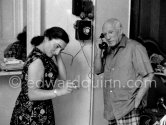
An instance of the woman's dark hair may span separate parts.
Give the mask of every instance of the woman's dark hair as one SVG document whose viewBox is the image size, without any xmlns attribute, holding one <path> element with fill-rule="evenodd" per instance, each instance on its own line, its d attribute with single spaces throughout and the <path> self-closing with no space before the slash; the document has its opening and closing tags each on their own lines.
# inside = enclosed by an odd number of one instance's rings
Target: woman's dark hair
<svg viewBox="0 0 166 125">
<path fill-rule="evenodd" d="M 22 41 L 26 43 L 26 35 L 27 37 L 26 32 L 21 32 L 23 33 L 19 33 L 17 36 L 17 40 Z"/>
<path fill-rule="evenodd" d="M 27 38 L 27 31 L 26 33 L 27 29 L 26 31 L 26 26 L 25 26 L 22 32 L 17 35 L 17 40 L 21 42 L 21 44 L 26 44 Z"/>
<path fill-rule="evenodd" d="M 50 28 L 45 31 L 43 36 L 37 36 L 32 38 L 31 43 L 32 45 L 37 46 L 41 44 L 43 42 L 44 38 L 45 37 L 46 37 L 50 40 L 55 39 L 62 39 L 65 43 L 69 43 L 69 39 L 68 34 L 65 32 L 66 31 L 59 27 L 53 27 L 51 28 Z"/>
</svg>

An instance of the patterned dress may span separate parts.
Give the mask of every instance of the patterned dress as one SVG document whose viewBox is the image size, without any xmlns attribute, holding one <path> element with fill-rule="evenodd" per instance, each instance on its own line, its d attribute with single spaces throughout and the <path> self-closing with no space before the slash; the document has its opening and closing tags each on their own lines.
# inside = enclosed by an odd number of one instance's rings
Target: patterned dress
<svg viewBox="0 0 166 125">
<path fill-rule="evenodd" d="M 21 60 L 25 62 L 26 58 L 26 53 L 27 55 L 26 50 L 27 52 L 26 48 L 26 44 L 24 44 L 24 41 L 17 41 L 13 43 L 8 45 L 8 46 L 4 51 L 4 57 L 7 58 L 12 58 L 13 56 L 13 58 Z"/>
<path fill-rule="evenodd" d="M 21 91 L 16 101 L 12 116 L 11 118 L 10 125 L 55 125 L 54 114 L 53 108 L 52 101 L 51 99 L 39 101 L 30 101 L 28 97 L 28 86 L 27 82 L 28 74 L 28 68 L 31 63 L 35 60 L 37 59 L 41 59 L 45 68 L 43 81 L 40 85 L 40 89 L 47 90 L 52 90 L 55 85 L 54 84 L 56 79 L 58 75 L 58 68 L 54 63 L 52 59 L 35 47 L 32 51 L 28 57 L 27 61 L 26 61 L 23 69 L 22 82 Z"/>
</svg>

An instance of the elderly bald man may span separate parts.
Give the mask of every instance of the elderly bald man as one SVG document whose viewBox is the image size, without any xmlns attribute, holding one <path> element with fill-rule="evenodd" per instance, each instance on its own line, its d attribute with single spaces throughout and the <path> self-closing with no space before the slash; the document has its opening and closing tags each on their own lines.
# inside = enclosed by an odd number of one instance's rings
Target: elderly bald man
<svg viewBox="0 0 166 125">
<path fill-rule="evenodd" d="M 146 49 L 139 43 L 126 37 L 126 36 L 123 32 L 123 28 L 121 23 L 118 19 L 110 18 L 103 24 L 102 29 L 103 38 L 97 41 L 96 44 L 95 67 L 95 73 L 98 74 L 104 73 L 103 91 L 104 99 L 104 117 L 108 122 L 109 125 L 138 125 L 140 120 L 139 115 L 139 108 L 142 107 L 146 100 L 145 96 L 150 85 L 153 77 L 153 71 Z M 103 55 L 103 50 L 99 46 L 102 42 L 106 42 L 108 46 L 106 51 L 106 55 Z"/>
</svg>

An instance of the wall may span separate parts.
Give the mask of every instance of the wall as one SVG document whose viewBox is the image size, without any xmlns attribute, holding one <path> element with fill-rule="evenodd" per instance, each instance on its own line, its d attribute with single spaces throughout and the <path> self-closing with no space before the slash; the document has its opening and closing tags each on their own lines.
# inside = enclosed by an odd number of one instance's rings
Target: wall
<svg viewBox="0 0 166 125">
<path fill-rule="evenodd" d="M 95 6 L 96 12 L 96 21 L 95 28 L 96 36 L 95 40 L 97 40 L 99 38 L 100 34 L 102 31 L 102 24 L 103 24 L 105 20 L 112 17 L 117 18 L 121 21 L 124 29 L 124 33 L 128 36 L 129 35 L 129 31 L 130 9 L 130 0 L 124 0 L 126 1 L 120 0 L 96 0 L 96 8 Z M 103 74 L 102 74 L 98 76 L 97 75 L 95 76 L 94 89 L 94 100 L 93 111 L 94 109 L 93 116 L 93 125 L 107 125 L 108 123 L 103 117 L 103 108 L 104 110 L 103 101 L 103 95 L 102 84 Z"/>
<path fill-rule="evenodd" d="M 57 98 L 53 100 L 54 104 L 56 120 L 57 125 L 88 125 L 89 123 L 90 107 L 90 89 L 91 79 L 89 78 L 91 74 L 90 73 L 91 60 L 92 42 L 90 41 L 81 42 L 83 41 L 77 41 L 75 38 L 75 32 L 74 25 L 76 20 L 80 20 L 81 19 L 73 15 L 72 14 L 72 0 L 43 0 L 42 2 L 42 6 L 44 10 L 42 8 L 42 14 L 41 18 L 42 20 L 41 25 L 42 23 L 41 30 L 42 28 L 44 32 L 44 29 L 49 28 L 53 26 L 58 26 L 64 28 L 67 32 L 69 34 L 70 42 L 67 46 L 64 51 L 66 54 L 62 53 L 62 57 L 65 63 L 67 71 L 67 76 L 68 80 L 74 80 L 75 78 L 80 80 L 80 84 L 82 82 L 85 86 L 85 88 L 82 87 L 71 94 L 60 97 Z"/>
<path fill-rule="evenodd" d="M 13 4 L 14 4 L 12 0 L 0 0 L 0 11 L 1 9 L 0 14 L 0 45 L 1 43 L 0 52 L 0 61 L 4 60 L 3 59 L 3 52 L 5 48 L 6 48 L 8 44 L 13 42 L 14 40 L 15 42 L 15 38 L 14 23 L 14 17 L 13 13 L 14 15 L 13 11 L 14 13 L 13 9 L 14 11 Z"/>
<path fill-rule="evenodd" d="M 20 91 L 20 83 L 19 79 L 20 80 L 18 75 L 14 76 L 0 76 L 0 82 L 1 80 L 0 85 L 0 125 L 9 125 L 10 120 L 14 105 L 15 105 L 15 101 Z M 14 80 L 13 84 L 9 84 L 12 83 L 12 80 Z"/>
</svg>

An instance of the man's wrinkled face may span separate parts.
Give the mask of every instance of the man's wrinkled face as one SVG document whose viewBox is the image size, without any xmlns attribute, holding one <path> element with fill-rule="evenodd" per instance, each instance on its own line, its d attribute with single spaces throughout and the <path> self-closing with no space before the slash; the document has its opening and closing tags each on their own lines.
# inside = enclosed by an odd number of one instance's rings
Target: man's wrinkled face
<svg viewBox="0 0 166 125">
<path fill-rule="evenodd" d="M 114 47 L 115 45 L 119 43 L 121 35 L 122 35 L 120 27 L 119 29 L 118 29 L 110 23 L 108 22 L 104 24 L 102 29 L 103 35 L 104 33 L 104 37 L 109 46 Z"/>
</svg>

